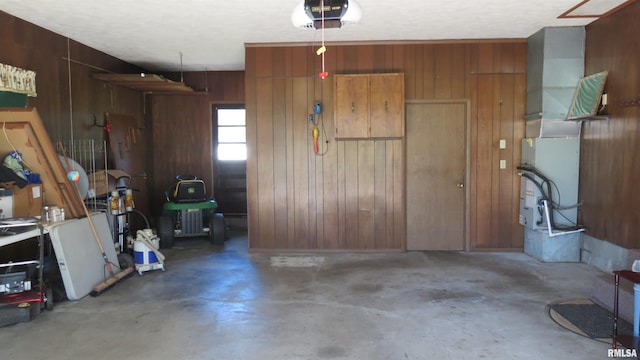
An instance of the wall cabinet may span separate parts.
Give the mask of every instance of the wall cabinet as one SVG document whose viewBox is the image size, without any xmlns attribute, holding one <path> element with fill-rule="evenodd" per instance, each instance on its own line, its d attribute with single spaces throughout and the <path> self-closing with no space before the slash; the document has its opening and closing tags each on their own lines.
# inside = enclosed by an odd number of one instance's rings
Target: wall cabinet
<svg viewBox="0 0 640 360">
<path fill-rule="evenodd" d="M 334 100 L 334 110 L 336 129 L 335 139 L 399 138 L 403 137 L 405 125 L 404 74 L 400 73 L 392 73 L 388 74 L 373 74 L 335 75 Z"/>
</svg>

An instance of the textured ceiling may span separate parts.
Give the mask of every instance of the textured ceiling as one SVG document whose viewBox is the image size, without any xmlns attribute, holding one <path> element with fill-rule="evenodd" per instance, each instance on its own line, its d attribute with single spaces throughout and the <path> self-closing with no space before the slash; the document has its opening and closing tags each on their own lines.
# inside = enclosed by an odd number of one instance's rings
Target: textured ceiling
<svg viewBox="0 0 640 360">
<path fill-rule="evenodd" d="M 105 1 L 83 0 L 0 0 L 0 10 L 126 61 L 154 71 L 244 70 L 244 44 L 299 42 L 309 43 L 320 40 L 320 31 L 296 29 L 291 22 L 291 12 L 302 0 L 113 0 Z M 360 23 L 338 29 L 326 29 L 325 36 L 327 42 L 344 41 L 448 40 L 455 39 L 527 38 L 543 27 L 585 25 L 596 18 L 557 19 L 560 15 L 577 4 L 580 0 L 407 0 L 398 1 L 358 0 L 363 12 Z"/>
</svg>

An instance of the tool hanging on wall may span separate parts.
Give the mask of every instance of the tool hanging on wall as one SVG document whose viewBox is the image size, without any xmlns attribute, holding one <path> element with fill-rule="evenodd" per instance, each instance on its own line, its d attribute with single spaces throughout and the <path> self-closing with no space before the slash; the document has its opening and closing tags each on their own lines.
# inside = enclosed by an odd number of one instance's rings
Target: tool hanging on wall
<svg viewBox="0 0 640 360">
<path fill-rule="evenodd" d="M 313 106 L 313 113 L 309 114 L 309 118 L 312 124 L 314 125 L 311 132 L 312 138 L 313 140 L 314 152 L 317 156 L 319 152 L 319 144 L 320 130 L 317 125 L 318 123 L 318 117 L 320 117 L 322 112 L 322 107 L 320 101 L 316 101 Z M 319 155 L 324 155 L 323 153 Z M 323 132 L 324 134 L 324 127 Z"/>
<path fill-rule="evenodd" d="M 312 134 L 314 149 L 314 153 L 316 153 L 316 155 L 319 151 L 318 141 L 319 135 L 319 130 L 317 126 L 314 126 L 312 129 Z"/>
</svg>

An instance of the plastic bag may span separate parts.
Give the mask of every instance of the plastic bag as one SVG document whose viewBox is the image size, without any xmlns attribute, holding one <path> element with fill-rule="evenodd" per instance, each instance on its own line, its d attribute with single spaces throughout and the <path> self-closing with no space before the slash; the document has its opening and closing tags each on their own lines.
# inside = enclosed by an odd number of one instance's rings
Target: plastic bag
<svg viewBox="0 0 640 360">
<path fill-rule="evenodd" d="M 2 165 L 11 170 L 18 176 L 24 180 L 28 181 L 31 173 L 28 169 L 26 169 L 22 160 L 22 154 L 16 151 L 12 151 L 4 157 Z"/>
</svg>

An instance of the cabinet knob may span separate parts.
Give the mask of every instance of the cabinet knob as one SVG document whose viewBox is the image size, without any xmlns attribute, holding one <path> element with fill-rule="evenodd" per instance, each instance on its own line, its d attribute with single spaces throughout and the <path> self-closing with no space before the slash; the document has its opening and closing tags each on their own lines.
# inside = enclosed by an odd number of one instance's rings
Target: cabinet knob
<svg viewBox="0 0 640 360">
<path fill-rule="evenodd" d="M 459 188 L 464 188 L 464 183 L 458 183 L 457 186 Z"/>
<path fill-rule="evenodd" d="M 352 113 L 355 112 L 355 103 L 353 102 L 352 101 L 351 108 Z"/>
</svg>

